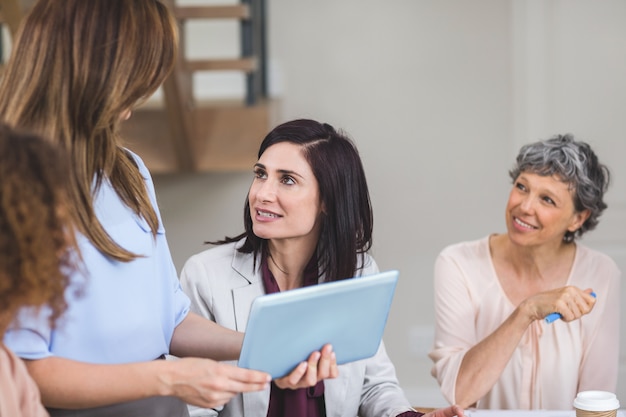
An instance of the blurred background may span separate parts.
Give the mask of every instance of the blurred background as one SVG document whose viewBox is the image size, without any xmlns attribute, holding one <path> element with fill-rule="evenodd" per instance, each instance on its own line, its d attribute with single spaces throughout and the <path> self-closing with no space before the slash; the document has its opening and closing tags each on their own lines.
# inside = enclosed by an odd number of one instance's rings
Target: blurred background
<svg viewBox="0 0 626 417">
<path fill-rule="evenodd" d="M 447 244 L 481 238 L 491 233 L 505 232 L 504 211 L 510 187 L 508 172 L 521 145 L 560 133 L 570 133 L 590 143 L 600 158 L 612 170 L 613 182 L 606 197 L 609 207 L 594 230 L 581 242 L 611 255 L 622 271 L 626 269 L 626 4 L 625 0 L 266 0 L 264 17 L 261 101 L 243 110 L 210 110 L 188 113 L 199 103 L 248 101 L 251 69 L 237 59 L 242 53 L 242 24 L 232 19 L 198 19 L 184 23 L 184 60 L 227 59 L 218 65 L 205 62 L 192 76 L 188 66 L 176 84 L 158 92 L 151 102 L 159 104 L 170 96 L 170 121 L 178 117 L 182 128 L 170 148 L 155 140 L 173 130 L 160 125 L 163 116 L 147 120 L 139 110 L 127 125 L 129 146 L 144 156 L 154 175 L 156 190 L 172 253 L 178 271 L 188 257 L 206 248 L 203 242 L 242 232 L 243 203 L 252 177 L 254 154 L 263 137 L 274 125 L 295 118 L 313 118 L 346 130 L 358 145 L 367 174 L 375 216 L 374 246 L 372 252 L 381 269 L 399 269 L 401 275 L 385 334 L 387 349 L 396 366 L 400 382 L 413 404 L 427 408 L 446 404 L 430 371 L 431 363 L 427 356 L 433 342 L 433 264 L 436 256 Z M 626 320 L 622 320 L 618 398 L 626 404 Z M 186 125 L 195 134 L 210 130 L 215 138 L 193 142 L 177 165 L 166 162 L 179 154 Z M 176 0 L 177 8 L 226 3 L 230 0 Z M 180 104 L 172 106 L 171 96 L 177 96 Z"/>
<path fill-rule="evenodd" d="M 301 117 L 322 120 L 348 132 L 358 145 L 368 177 L 375 217 L 373 254 L 382 269 L 400 269 L 401 276 L 384 339 L 402 385 L 413 404 L 424 406 L 445 405 L 434 378 L 430 374 L 431 362 L 426 356 L 433 342 L 433 263 L 439 251 L 449 244 L 505 231 L 504 210 L 510 187 L 508 172 L 521 144 L 568 132 L 590 143 L 602 161 L 612 169 L 613 181 L 606 198 L 609 206 L 596 229 L 585 236 L 583 243 L 609 254 L 626 272 L 626 2 L 620 0 L 319 0 L 267 0 L 267 80 L 273 110 L 270 125 Z M 179 270 L 189 256 L 206 248 L 202 242 L 241 232 L 243 204 L 251 178 L 251 165 L 248 171 L 155 175 L 156 188 L 174 259 Z M 228 44 L 238 29 L 237 24 L 198 22 L 187 27 L 187 56 L 200 56 L 209 44 L 220 54 L 231 54 Z M 237 97 L 244 92 L 242 75 L 225 71 L 195 76 L 194 93 L 207 99 Z M 619 396 L 626 403 L 626 320 L 622 320 Z M 179 0 L 178 4 L 199 4 L 207 1 Z M 264 136 L 259 134 L 255 149 Z"/>
</svg>

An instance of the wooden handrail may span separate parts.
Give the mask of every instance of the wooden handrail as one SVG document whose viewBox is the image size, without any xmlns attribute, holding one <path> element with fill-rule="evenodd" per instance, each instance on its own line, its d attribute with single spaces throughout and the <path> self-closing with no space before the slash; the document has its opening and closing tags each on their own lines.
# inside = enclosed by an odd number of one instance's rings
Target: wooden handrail
<svg viewBox="0 0 626 417">
<path fill-rule="evenodd" d="M 201 71 L 230 70 L 247 72 L 245 73 L 250 73 L 256 70 L 258 65 L 256 58 L 239 58 L 235 59 L 216 59 L 194 60 L 189 60 L 185 61 L 184 66 L 185 70 L 192 72 Z"/>
<path fill-rule="evenodd" d="M 193 72 L 222 70 L 243 72 L 247 80 L 253 77 L 263 64 L 258 49 L 246 50 L 242 47 L 241 58 L 223 59 L 186 59 L 183 52 L 178 55 L 173 72 L 163 84 L 163 103 L 153 107 L 146 105 L 136 110 L 130 120 L 123 122 L 125 144 L 142 156 L 151 170 L 161 173 L 187 172 L 249 169 L 255 161 L 258 142 L 270 128 L 270 115 L 276 111 L 268 101 L 261 100 L 251 105 L 248 101 L 197 103 L 193 93 Z M 177 0 L 163 0 L 173 12 L 181 29 L 179 33 L 180 50 L 185 51 L 186 38 L 185 24 L 195 19 L 228 19 L 239 20 L 240 26 L 249 29 L 257 26 L 258 6 L 248 2 L 234 5 L 214 6 L 176 6 Z M 16 32 L 23 17 L 33 4 L 35 0 L 0 0 L 0 22 L 6 24 L 12 36 Z"/>
<path fill-rule="evenodd" d="M 179 54 L 173 70 L 169 77 L 165 81 L 162 86 L 170 129 L 174 147 L 177 157 L 179 168 L 182 172 L 194 170 L 194 166 L 193 157 L 191 153 L 191 139 L 193 135 L 193 122 L 191 112 L 193 106 L 192 75 L 187 72 L 182 70 L 184 63 L 182 54 Z M 185 44 L 185 32 L 180 30 L 179 39 L 179 45 L 182 51 Z M 175 0 L 163 0 L 172 10 L 176 10 Z"/>
<path fill-rule="evenodd" d="M 173 9 L 176 17 L 181 20 L 198 19 L 250 19 L 250 10 L 248 5 L 242 4 L 241 5 L 219 6 L 178 6 Z"/>
</svg>

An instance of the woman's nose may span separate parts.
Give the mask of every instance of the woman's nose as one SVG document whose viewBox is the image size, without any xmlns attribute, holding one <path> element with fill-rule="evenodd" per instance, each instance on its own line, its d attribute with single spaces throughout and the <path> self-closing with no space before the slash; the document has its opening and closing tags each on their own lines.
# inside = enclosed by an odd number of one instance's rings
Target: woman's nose
<svg viewBox="0 0 626 417">
<path fill-rule="evenodd" d="M 526 196 L 522 201 L 520 205 L 520 206 L 524 211 L 529 213 L 533 211 L 534 209 L 534 199 L 530 196 Z"/>
<path fill-rule="evenodd" d="M 276 191 L 275 187 L 271 182 L 266 180 L 257 185 L 258 187 L 256 195 L 258 201 L 265 202 L 270 201 L 274 201 L 276 195 Z"/>
</svg>

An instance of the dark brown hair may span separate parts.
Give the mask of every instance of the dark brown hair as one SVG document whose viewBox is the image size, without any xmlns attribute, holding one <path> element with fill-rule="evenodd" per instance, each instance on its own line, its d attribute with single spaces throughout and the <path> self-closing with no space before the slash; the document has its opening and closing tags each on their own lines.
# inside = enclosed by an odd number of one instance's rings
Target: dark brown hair
<svg viewBox="0 0 626 417">
<path fill-rule="evenodd" d="M 325 209 L 322 215 L 320 234 L 316 250 L 320 275 L 325 275 L 325 281 L 333 281 L 354 277 L 358 269 L 362 268 L 361 255 L 368 251 L 372 246 L 373 213 L 365 174 L 357 148 L 347 135 L 328 124 L 306 119 L 299 119 L 284 123 L 274 128 L 264 139 L 258 152 L 259 158 L 269 147 L 282 142 L 292 143 L 301 147 L 303 155 L 308 162 L 319 185 L 320 200 Z M 246 240 L 240 251 L 244 253 L 255 253 L 255 262 L 258 256 L 267 254 L 267 240 L 260 238 L 254 234 L 249 202 L 247 198 L 244 209 L 244 222 L 245 232 L 238 236 L 211 243 L 226 243 L 236 241 L 245 236 Z"/>
</svg>

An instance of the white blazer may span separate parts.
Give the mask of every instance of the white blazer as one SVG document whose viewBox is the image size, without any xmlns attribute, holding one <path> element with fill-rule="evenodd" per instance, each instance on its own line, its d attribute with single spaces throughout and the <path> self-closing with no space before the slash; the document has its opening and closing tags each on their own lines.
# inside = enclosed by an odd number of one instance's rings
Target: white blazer
<svg viewBox="0 0 626 417">
<path fill-rule="evenodd" d="M 193 311 L 224 326 L 244 333 L 252 300 L 265 293 L 258 262 L 254 269 L 252 254 L 244 254 L 237 251 L 243 241 L 210 248 L 189 258 L 183 268 L 180 279 L 182 287 L 191 299 Z M 394 367 L 386 353 L 383 342 L 374 357 L 339 366 L 339 378 L 325 380 L 325 401 L 327 417 L 392 417 L 412 409 L 397 381 Z M 191 411 L 193 416 L 252 417 L 266 417 L 269 404 L 270 388 L 262 391 L 240 394 L 236 396 L 220 410 L 201 410 L 193 407 Z M 374 259 L 366 254 L 363 259 L 364 266 L 359 275 L 369 275 L 379 271 Z"/>
</svg>

